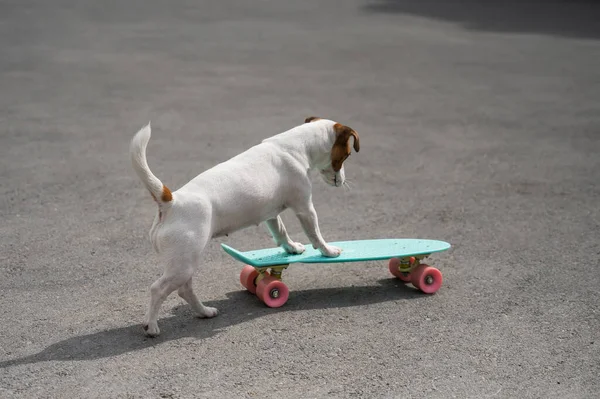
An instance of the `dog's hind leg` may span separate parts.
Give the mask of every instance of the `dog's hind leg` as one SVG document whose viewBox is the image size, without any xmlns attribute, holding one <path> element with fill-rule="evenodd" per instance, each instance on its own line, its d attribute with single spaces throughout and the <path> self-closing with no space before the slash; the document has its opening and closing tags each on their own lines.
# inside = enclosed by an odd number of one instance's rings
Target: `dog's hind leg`
<svg viewBox="0 0 600 399">
<path fill-rule="evenodd" d="M 178 244 L 170 248 L 168 256 L 164 256 L 167 262 L 163 275 L 151 285 L 150 292 L 150 302 L 143 327 L 148 336 L 157 336 L 160 332 L 157 322 L 158 313 L 162 304 L 169 294 L 182 287 L 185 294 L 190 298 L 193 298 L 189 295 L 191 286 L 186 288 L 185 284 L 191 284 L 191 279 L 196 266 L 198 266 L 201 253 L 207 243 L 208 239 L 199 240 L 189 236 L 190 239 L 179 239 Z M 216 310 L 207 307 L 205 317 L 216 316 Z"/>
<path fill-rule="evenodd" d="M 157 322 L 158 313 L 162 304 L 169 294 L 170 294 L 184 284 L 191 277 L 191 273 L 183 275 L 179 274 L 173 274 L 168 270 L 150 286 L 150 302 L 143 327 L 147 336 L 153 337 L 158 336 L 160 332 Z"/>
<path fill-rule="evenodd" d="M 196 295 L 193 291 L 192 282 L 192 278 L 191 278 L 178 289 L 178 295 L 186 301 L 192 308 L 196 314 L 200 318 L 210 318 L 216 316 L 218 313 L 217 308 L 205 306 L 202 302 L 200 302 Z"/>
<path fill-rule="evenodd" d="M 305 251 L 305 247 L 301 243 L 292 241 L 288 234 L 280 216 L 275 217 L 277 218 L 269 219 L 265 223 L 273 238 L 276 244 L 277 245 L 283 247 L 287 253 L 294 254 L 300 254 Z"/>
</svg>

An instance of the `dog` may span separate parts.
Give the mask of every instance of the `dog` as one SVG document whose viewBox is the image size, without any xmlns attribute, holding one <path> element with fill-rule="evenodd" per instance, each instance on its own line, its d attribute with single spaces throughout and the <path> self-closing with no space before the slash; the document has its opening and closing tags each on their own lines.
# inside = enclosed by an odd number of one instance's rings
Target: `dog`
<svg viewBox="0 0 600 399">
<path fill-rule="evenodd" d="M 160 332 L 157 321 L 159 310 L 166 297 L 176 290 L 200 318 L 215 317 L 218 312 L 216 308 L 205 306 L 197 297 L 192 288 L 192 275 L 201 262 L 201 253 L 211 238 L 224 236 L 250 226 L 265 223 L 277 246 L 281 246 L 288 253 L 299 254 L 306 250 L 302 244 L 291 240 L 279 214 L 290 208 L 298 218 L 305 233 L 313 247 L 327 257 L 338 257 L 341 250 L 326 243 L 319 230 L 317 214 L 312 201 L 311 171 L 317 171 L 329 186 L 340 187 L 345 184 L 344 162 L 351 154 L 350 138 L 353 138 L 353 148 L 357 153 L 360 148 L 359 135 L 352 128 L 328 119 L 308 117 L 304 123 L 289 130 L 266 139 L 242 153 L 201 173 L 175 192 L 171 192 L 151 171 L 147 163 L 146 149 L 151 136 L 150 122 L 136 133 L 130 144 L 130 153 L 133 169 L 159 207 L 148 236 L 164 267 L 164 274 L 150 286 L 150 301 L 143 325 L 146 335 L 155 338 Z"/>
</svg>

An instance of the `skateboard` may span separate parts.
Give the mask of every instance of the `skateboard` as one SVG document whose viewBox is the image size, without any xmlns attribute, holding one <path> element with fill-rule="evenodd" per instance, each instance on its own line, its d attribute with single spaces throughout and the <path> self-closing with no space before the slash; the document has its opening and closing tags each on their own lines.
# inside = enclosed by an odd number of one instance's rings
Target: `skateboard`
<svg viewBox="0 0 600 399">
<path fill-rule="evenodd" d="M 304 254 L 288 254 L 280 247 L 241 252 L 225 244 L 221 244 L 223 250 L 234 258 L 246 264 L 240 274 L 240 281 L 243 287 L 255 295 L 270 308 L 277 308 L 282 306 L 287 302 L 289 295 L 289 289 L 281 280 L 282 272 L 292 263 L 341 263 L 383 260 L 389 260 L 388 267 L 391 274 L 404 282 L 410 282 L 418 289 L 427 294 L 434 294 L 442 286 L 442 275 L 439 270 L 421 262 L 432 254 L 450 249 L 451 245 L 443 241 L 418 239 L 377 239 L 373 240 L 359 240 L 335 242 L 329 244 L 343 249 L 340 256 L 333 258 L 325 257 L 317 250 L 307 244 Z"/>
</svg>

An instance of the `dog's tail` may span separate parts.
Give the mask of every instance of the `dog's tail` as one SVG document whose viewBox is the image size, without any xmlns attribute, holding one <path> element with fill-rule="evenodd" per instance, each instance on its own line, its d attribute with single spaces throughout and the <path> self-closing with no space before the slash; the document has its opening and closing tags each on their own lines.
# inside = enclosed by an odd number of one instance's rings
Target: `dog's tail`
<svg viewBox="0 0 600 399">
<path fill-rule="evenodd" d="M 170 203 L 173 199 L 172 193 L 151 171 L 147 163 L 146 154 L 146 148 L 151 136 L 151 127 L 149 122 L 146 126 L 139 130 L 132 140 L 130 146 L 130 154 L 133 168 L 150 193 L 154 200 L 160 205 L 166 204 Z"/>
</svg>

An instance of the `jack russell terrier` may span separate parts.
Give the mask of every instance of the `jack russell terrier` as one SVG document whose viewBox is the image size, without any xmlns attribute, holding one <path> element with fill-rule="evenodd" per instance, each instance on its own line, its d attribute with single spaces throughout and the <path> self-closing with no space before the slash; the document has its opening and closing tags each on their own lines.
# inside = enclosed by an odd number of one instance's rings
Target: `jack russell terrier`
<svg viewBox="0 0 600 399">
<path fill-rule="evenodd" d="M 327 257 L 338 257 L 341 250 L 326 243 L 319 230 L 317 214 L 312 201 L 312 186 L 309 173 L 316 169 L 328 185 L 339 187 L 345 184 L 344 162 L 351 154 L 350 138 L 353 137 L 353 148 L 357 153 L 360 147 L 358 134 L 349 127 L 333 121 L 310 116 L 303 124 L 264 140 L 259 144 L 236 156 L 202 173 L 173 193 L 152 173 L 147 163 L 146 150 L 151 134 L 150 123 L 139 131 L 131 141 L 130 152 L 133 168 L 158 205 L 158 210 L 149 233 L 150 239 L 164 266 L 164 274 L 150 286 L 151 298 L 143 326 L 147 336 L 157 336 L 160 332 L 157 322 L 159 309 L 166 297 L 175 290 L 193 309 L 199 318 L 209 318 L 217 315 L 217 309 L 203 305 L 192 290 L 192 275 L 201 262 L 201 253 L 211 238 L 225 235 L 264 221 L 276 244 L 289 253 L 299 254 L 305 250 L 303 245 L 290 239 L 279 214 L 289 208 L 295 213 L 312 245 Z"/>
</svg>

